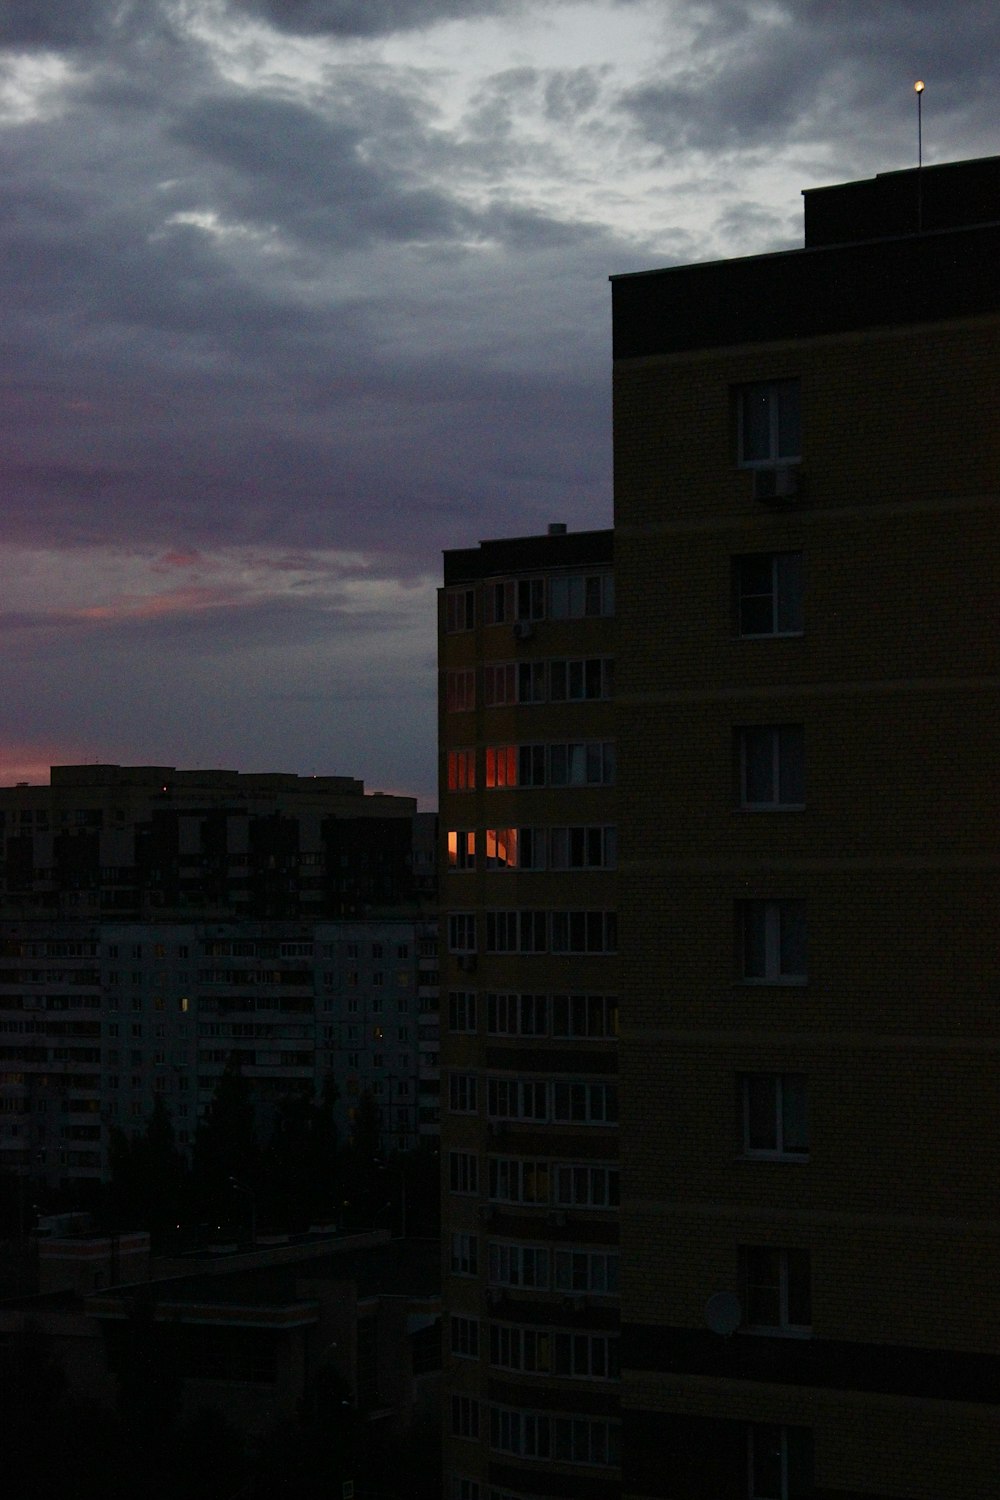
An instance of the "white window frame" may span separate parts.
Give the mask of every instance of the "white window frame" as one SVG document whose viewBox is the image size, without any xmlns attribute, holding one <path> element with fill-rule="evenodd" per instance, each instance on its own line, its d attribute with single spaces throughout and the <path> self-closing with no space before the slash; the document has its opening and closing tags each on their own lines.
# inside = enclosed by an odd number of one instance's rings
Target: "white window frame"
<svg viewBox="0 0 1000 1500">
<path fill-rule="evenodd" d="M 748 1332 L 789 1337 L 809 1337 L 812 1332 L 811 1309 L 811 1271 L 809 1252 L 800 1248 L 793 1249 L 768 1245 L 740 1246 L 740 1264 L 744 1317 L 744 1329 Z M 753 1287 L 766 1287 L 777 1292 L 778 1303 L 776 1321 L 757 1321 L 752 1316 Z M 810 1316 L 807 1322 L 793 1321 L 793 1281 L 802 1274 L 801 1264 L 794 1266 L 789 1257 L 804 1258 L 805 1291 L 810 1304 Z M 767 1283 L 762 1278 L 758 1257 L 777 1256 L 777 1280 L 775 1284 Z M 798 1289 L 801 1296 L 801 1284 Z"/>
<path fill-rule="evenodd" d="M 741 1074 L 740 1081 L 742 1141 L 742 1155 L 748 1159 L 803 1162 L 809 1159 L 808 1099 L 807 1080 L 804 1073 L 757 1072 Z M 752 1119 L 755 1112 L 769 1113 L 773 1130 L 773 1146 L 754 1145 L 752 1139 Z M 786 1138 L 789 1109 L 796 1108 L 803 1118 L 806 1142 L 803 1146 L 789 1144 Z M 754 1091 L 764 1096 L 758 1103 L 755 1111 Z M 793 1102 L 795 1093 L 799 1098 Z"/>
<path fill-rule="evenodd" d="M 797 898 L 741 900 L 737 902 L 739 982 L 749 985 L 804 985 L 807 981 L 805 901 Z M 802 924 L 802 969 L 785 966 L 793 961 L 784 951 L 787 936 L 796 920 Z M 760 951 L 762 960 L 759 968 L 749 954 L 751 945 Z"/>
<path fill-rule="evenodd" d="M 739 639 L 795 638 L 803 635 L 803 606 L 804 602 L 803 569 L 804 554 L 800 551 L 788 551 L 738 555 L 733 559 L 736 633 Z M 769 620 L 765 629 L 744 629 L 744 606 L 756 601 L 768 601 Z M 763 566 L 766 562 L 770 576 L 767 590 L 754 592 L 746 588 L 744 575 L 750 565 Z M 794 617 L 794 623 L 788 623 L 789 614 Z"/>
<path fill-rule="evenodd" d="M 800 724 L 742 725 L 736 729 L 739 779 L 739 801 L 741 808 L 751 811 L 802 811 L 805 806 L 804 788 L 805 764 L 804 727 Z M 762 759 L 769 764 L 769 785 L 764 796 L 754 796 L 751 780 L 756 768 L 751 763 L 757 749 Z M 794 798 L 783 795 L 790 780 L 797 781 L 802 791 L 801 796 Z"/>
<path fill-rule="evenodd" d="M 742 384 L 737 389 L 738 438 L 738 460 L 740 468 L 765 468 L 799 463 L 801 459 L 801 385 L 797 376 Z M 767 431 L 766 452 L 753 456 L 747 454 L 748 431 L 747 406 L 749 401 L 760 399 L 764 405 Z M 781 429 L 782 395 L 795 394 L 795 413 L 794 424 L 798 441 L 790 446 Z"/>
</svg>

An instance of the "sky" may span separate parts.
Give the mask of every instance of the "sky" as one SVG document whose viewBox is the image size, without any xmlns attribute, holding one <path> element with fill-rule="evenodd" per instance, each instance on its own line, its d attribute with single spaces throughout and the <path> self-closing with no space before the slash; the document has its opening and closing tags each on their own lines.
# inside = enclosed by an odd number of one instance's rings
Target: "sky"
<svg viewBox="0 0 1000 1500">
<path fill-rule="evenodd" d="M 611 525 L 610 274 L 781 249 L 801 243 L 801 190 L 916 164 L 916 78 L 924 78 L 924 163 L 997 154 L 1000 11 L 993 0 L 214 0 L 5 0 L 0 7 L 0 704 L 0 784 L 47 781 L 49 764 L 96 761 L 360 776 L 370 788 L 435 800 L 435 600 L 443 550 L 565 523 L 573 530 Z"/>
</svg>

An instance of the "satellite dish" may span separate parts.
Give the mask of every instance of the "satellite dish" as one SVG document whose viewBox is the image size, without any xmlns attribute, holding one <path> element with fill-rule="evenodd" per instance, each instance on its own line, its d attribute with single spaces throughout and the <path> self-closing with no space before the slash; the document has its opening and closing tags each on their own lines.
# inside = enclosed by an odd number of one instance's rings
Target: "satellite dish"
<svg viewBox="0 0 1000 1500">
<path fill-rule="evenodd" d="M 742 1306 L 738 1296 L 731 1292 L 718 1292 L 709 1298 L 705 1307 L 705 1322 L 710 1330 L 722 1336 L 730 1336 L 740 1325 L 743 1318 Z"/>
</svg>

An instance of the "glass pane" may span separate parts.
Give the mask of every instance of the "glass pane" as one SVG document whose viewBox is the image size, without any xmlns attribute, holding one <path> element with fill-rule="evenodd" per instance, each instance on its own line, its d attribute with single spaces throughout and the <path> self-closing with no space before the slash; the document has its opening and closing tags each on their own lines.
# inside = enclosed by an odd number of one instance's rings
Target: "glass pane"
<svg viewBox="0 0 1000 1500">
<path fill-rule="evenodd" d="M 751 1430 L 751 1500 L 782 1500 L 782 1429 L 776 1426 L 755 1425 Z"/>
<path fill-rule="evenodd" d="M 751 1150 L 776 1150 L 778 1144 L 776 1136 L 776 1080 L 773 1075 L 750 1075 L 745 1080 L 747 1147 Z"/>
<path fill-rule="evenodd" d="M 803 612 L 802 553 L 784 553 L 776 555 L 775 562 L 776 586 L 778 595 L 777 628 L 780 633 L 800 632 L 803 628 Z"/>
<path fill-rule="evenodd" d="M 800 419 L 800 387 L 797 379 L 778 383 L 776 387 L 777 417 L 777 458 L 795 458 L 801 455 Z"/>
<path fill-rule="evenodd" d="M 783 1147 L 786 1152 L 807 1153 L 809 1146 L 806 1076 L 802 1074 L 787 1074 L 782 1077 L 782 1117 Z"/>
<path fill-rule="evenodd" d="M 787 1317 L 790 1325 L 802 1327 L 811 1326 L 810 1256 L 807 1250 L 791 1249 L 785 1252 L 787 1268 Z"/>
<path fill-rule="evenodd" d="M 743 799 L 746 804 L 753 805 L 769 804 L 775 800 L 773 765 L 774 731 L 767 727 L 744 728 L 743 735 Z"/>
<path fill-rule="evenodd" d="M 767 461 L 771 456 L 771 387 L 767 385 L 755 385 L 744 388 L 741 394 L 741 461 L 745 463 Z"/>
<path fill-rule="evenodd" d="M 803 805 L 805 800 L 804 791 L 804 733 L 802 725 L 784 726 L 779 732 L 779 755 L 780 777 L 779 801 L 787 805 Z"/>
<path fill-rule="evenodd" d="M 783 977 L 806 977 L 806 938 L 805 903 L 801 901 L 788 901 L 780 903 L 780 972 Z"/>
</svg>

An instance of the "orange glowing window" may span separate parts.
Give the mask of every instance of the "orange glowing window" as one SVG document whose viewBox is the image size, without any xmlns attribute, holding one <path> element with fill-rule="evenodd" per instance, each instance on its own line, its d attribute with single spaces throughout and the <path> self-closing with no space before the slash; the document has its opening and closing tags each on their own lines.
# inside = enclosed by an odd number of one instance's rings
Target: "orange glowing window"
<svg viewBox="0 0 1000 1500">
<path fill-rule="evenodd" d="M 475 832 L 471 830 L 450 830 L 447 835 L 448 868 L 452 871 L 472 870 L 475 866 L 476 840 Z"/>
<path fill-rule="evenodd" d="M 486 788 L 491 789 L 517 786 L 517 746 L 511 744 L 505 746 L 491 746 L 486 748 Z"/>
</svg>

